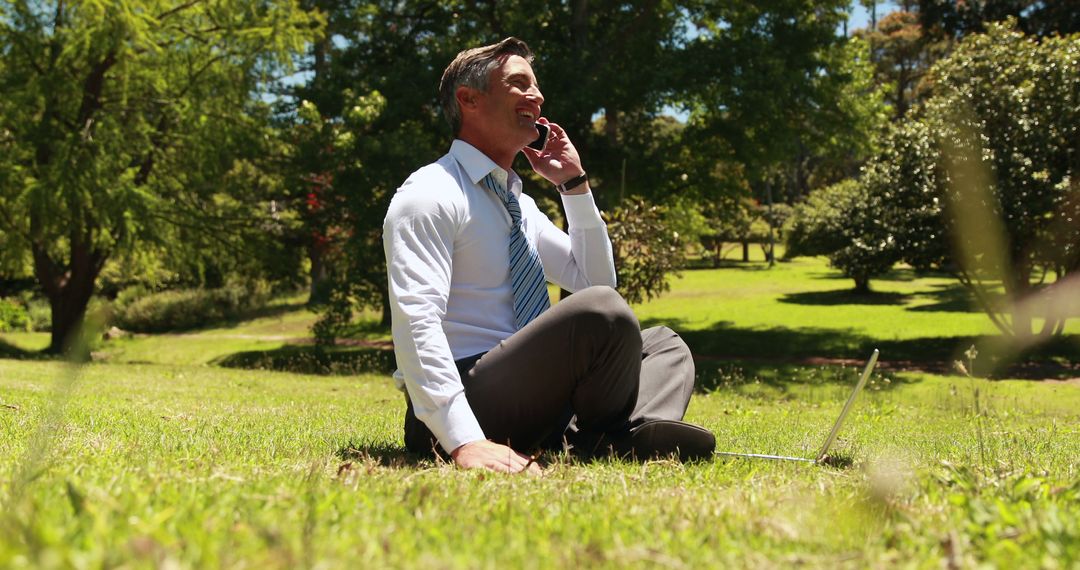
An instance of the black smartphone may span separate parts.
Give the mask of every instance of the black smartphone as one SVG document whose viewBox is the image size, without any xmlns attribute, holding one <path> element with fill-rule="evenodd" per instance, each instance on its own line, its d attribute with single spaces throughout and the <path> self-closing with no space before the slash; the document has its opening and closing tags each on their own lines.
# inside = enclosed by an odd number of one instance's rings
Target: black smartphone
<svg viewBox="0 0 1080 570">
<path fill-rule="evenodd" d="M 527 145 L 529 147 L 538 151 L 542 151 L 544 150 L 550 129 L 547 125 L 539 123 L 534 123 L 539 133 L 539 135 L 537 139 Z"/>
</svg>

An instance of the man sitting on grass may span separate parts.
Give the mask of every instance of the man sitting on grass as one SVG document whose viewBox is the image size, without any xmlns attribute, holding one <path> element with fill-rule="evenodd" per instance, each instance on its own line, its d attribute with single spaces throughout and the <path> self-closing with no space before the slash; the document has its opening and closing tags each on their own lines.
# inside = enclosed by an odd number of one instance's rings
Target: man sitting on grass
<svg viewBox="0 0 1080 570">
<path fill-rule="evenodd" d="M 660 326 L 641 331 L 632 311 L 616 291 L 612 247 L 575 147 L 563 129 L 540 115 L 544 100 L 531 66 L 532 53 L 523 41 L 511 37 L 502 42 L 461 52 L 445 70 L 439 86 L 442 108 L 456 135 L 447 155 L 413 173 L 396 192 L 383 223 L 398 377 L 408 391 L 404 441 L 409 451 L 430 453 L 440 445 L 460 467 L 512 472 L 539 470 L 528 453 L 538 449 L 570 447 L 579 457 L 613 454 L 641 459 L 674 455 L 683 460 L 710 458 L 716 441 L 709 431 L 681 422 L 693 390 L 694 365 L 686 344 L 671 330 Z M 561 193 L 570 235 L 556 227 L 521 190 L 522 179 L 510 169 L 517 153 L 523 152 L 534 170 Z M 576 293 L 550 308 L 547 280 Z M 525 146 L 538 138 L 538 121 L 550 130 L 542 152 Z"/>
</svg>

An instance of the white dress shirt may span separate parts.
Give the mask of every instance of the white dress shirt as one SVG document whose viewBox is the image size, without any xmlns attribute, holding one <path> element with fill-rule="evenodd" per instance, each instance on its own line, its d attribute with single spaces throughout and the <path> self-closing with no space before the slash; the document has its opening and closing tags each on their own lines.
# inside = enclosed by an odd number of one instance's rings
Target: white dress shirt
<svg viewBox="0 0 1080 570">
<path fill-rule="evenodd" d="M 573 292 L 594 285 L 616 286 L 611 242 L 591 194 L 562 196 L 570 235 L 555 226 L 537 207 L 532 198 L 521 193 L 522 181 L 514 172 L 507 172 L 470 144 L 455 139 L 447 155 L 413 173 L 395 193 L 384 221 L 383 238 L 387 264 L 394 347 L 399 370 L 394 377 L 406 387 L 416 416 L 428 426 L 446 451 L 486 438 L 466 398 L 455 360 L 486 352 L 516 332 L 509 266 L 510 217 L 501 199 L 478 183 L 491 172 L 519 198 L 524 236 L 538 251 L 547 280 Z"/>
</svg>

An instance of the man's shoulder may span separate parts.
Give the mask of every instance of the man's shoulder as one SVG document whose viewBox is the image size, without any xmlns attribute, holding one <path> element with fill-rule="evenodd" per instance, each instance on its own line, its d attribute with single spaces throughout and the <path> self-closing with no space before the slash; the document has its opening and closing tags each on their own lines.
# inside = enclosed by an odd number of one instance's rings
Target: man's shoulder
<svg viewBox="0 0 1080 570">
<path fill-rule="evenodd" d="M 437 160 L 418 169 L 409 175 L 398 191 L 409 190 L 424 190 L 430 187 L 443 188 L 448 185 L 460 188 L 460 178 L 462 174 L 460 165 L 452 155 L 446 154 Z"/>
<path fill-rule="evenodd" d="M 391 202 L 388 217 L 421 212 L 443 212 L 455 209 L 457 204 L 463 200 L 463 190 L 461 186 L 460 169 L 453 157 L 448 154 L 436 161 L 424 166 L 413 172 L 397 190 Z"/>
</svg>

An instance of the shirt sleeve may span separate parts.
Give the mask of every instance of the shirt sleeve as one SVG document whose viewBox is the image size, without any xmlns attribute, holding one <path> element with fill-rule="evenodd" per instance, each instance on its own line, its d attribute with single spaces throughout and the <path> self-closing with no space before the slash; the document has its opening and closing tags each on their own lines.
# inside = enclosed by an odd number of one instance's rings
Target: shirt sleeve
<svg viewBox="0 0 1080 570">
<path fill-rule="evenodd" d="M 384 222 L 383 237 L 386 258 L 395 355 L 417 418 L 425 423 L 448 453 L 468 442 L 486 438 L 465 396 L 463 385 L 442 326 L 450 290 L 453 247 L 457 224 L 452 207 L 431 198 L 424 191 L 407 191 L 408 183 L 393 198 Z"/>
<path fill-rule="evenodd" d="M 548 280 L 571 292 L 597 285 L 616 286 L 616 274 L 614 264 L 612 245 L 604 222 L 590 192 L 579 195 L 563 195 L 562 200 L 568 224 L 568 233 L 560 229 L 535 207 L 531 209 L 530 215 L 535 215 L 538 229 L 537 248 Z"/>
</svg>

